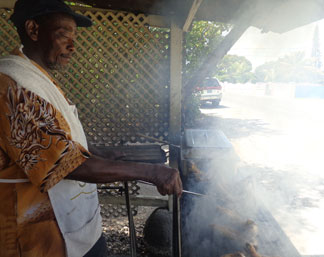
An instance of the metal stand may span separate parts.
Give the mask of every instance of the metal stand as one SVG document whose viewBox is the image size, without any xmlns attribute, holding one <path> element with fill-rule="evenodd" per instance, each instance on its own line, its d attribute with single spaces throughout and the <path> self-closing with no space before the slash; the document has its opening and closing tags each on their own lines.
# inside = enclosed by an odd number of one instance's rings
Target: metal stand
<svg viewBox="0 0 324 257">
<path fill-rule="evenodd" d="M 129 224 L 130 238 L 130 246 L 131 257 L 136 257 L 136 250 L 137 246 L 136 237 L 136 232 L 134 224 L 133 215 L 131 209 L 129 196 L 129 192 L 128 183 L 126 182 L 124 182 L 125 188 L 125 195 L 127 211 Z"/>
<path fill-rule="evenodd" d="M 173 216 L 172 222 L 173 220 L 173 228 L 172 247 L 172 256 L 175 257 L 181 257 L 181 241 L 180 222 L 180 203 L 179 199 L 175 194 L 173 197 L 173 208 L 172 212 Z"/>
</svg>

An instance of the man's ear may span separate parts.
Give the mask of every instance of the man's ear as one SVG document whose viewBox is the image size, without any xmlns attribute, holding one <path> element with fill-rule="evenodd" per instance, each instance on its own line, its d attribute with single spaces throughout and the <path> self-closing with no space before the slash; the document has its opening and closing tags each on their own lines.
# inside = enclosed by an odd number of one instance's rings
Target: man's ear
<svg viewBox="0 0 324 257">
<path fill-rule="evenodd" d="M 25 23 L 25 28 L 27 36 L 33 41 L 38 41 L 38 36 L 39 26 L 36 22 L 35 20 L 27 20 Z"/>
</svg>

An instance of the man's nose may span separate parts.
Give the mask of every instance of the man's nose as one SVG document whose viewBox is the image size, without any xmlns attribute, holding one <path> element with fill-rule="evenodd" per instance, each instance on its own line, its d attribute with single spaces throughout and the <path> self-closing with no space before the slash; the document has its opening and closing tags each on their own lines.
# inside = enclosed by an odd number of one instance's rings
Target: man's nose
<svg viewBox="0 0 324 257">
<path fill-rule="evenodd" d="M 71 39 L 68 44 L 67 47 L 67 48 L 70 52 L 74 52 L 75 50 L 75 43 L 73 39 Z"/>
</svg>

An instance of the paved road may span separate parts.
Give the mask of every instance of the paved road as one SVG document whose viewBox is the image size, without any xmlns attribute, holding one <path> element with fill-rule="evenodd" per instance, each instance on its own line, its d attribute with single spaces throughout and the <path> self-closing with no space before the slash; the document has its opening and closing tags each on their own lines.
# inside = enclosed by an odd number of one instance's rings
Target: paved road
<svg viewBox="0 0 324 257">
<path fill-rule="evenodd" d="M 253 95 L 229 90 L 225 92 L 220 106 L 214 109 L 206 108 L 201 109 L 203 113 L 209 116 L 210 120 L 209 125 L 222 130 L 230 140 L 241 160 L 239 172 L 247 177 L 253 174 L 255 195 L 268 206 L 272 213 L 302 255 L 315 255 L 324 254 L 324 246 L 322 242 L 324 237 L 324 115 L 324 100 L 287 99 Z"/>
</svg>

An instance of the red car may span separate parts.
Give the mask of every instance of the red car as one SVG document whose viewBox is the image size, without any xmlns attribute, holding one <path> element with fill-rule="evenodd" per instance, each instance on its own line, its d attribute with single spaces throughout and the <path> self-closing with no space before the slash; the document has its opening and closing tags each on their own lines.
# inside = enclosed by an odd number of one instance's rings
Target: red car
<svg viewBox="0 0 324 257">
<path fill-rule="evenodd" d="M 221 100 L 222 96 L 222 87 L 219 82 L 216 78 L 208 78 L 201 84 L 203 85 L 198 87 L 198 91 L 200 92 L 200 101 L 202 105 L 205 104 L 210 104 L 213 106 L 218 106 Z"/>
</svg>

